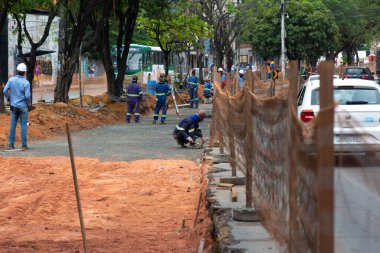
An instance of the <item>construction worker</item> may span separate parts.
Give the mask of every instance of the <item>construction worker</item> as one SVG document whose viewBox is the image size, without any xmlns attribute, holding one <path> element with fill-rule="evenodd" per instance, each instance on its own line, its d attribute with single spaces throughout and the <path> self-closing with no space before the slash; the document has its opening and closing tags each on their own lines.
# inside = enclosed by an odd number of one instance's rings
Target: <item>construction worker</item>
<svg viewBox="0 0 380 253">
<path fill-rule="evenodd" d="M 195 103 L 195 108 L 198 108 L 198 90 L 199 80 L 198 76 L 195 75 L 196 72 L 195 69 L 192 69 L 192 77 L 191 75 L 188 79 L 188 85 L 190 97 L 190 108 L 193 108 Z"/>
<path fill-rule="evenodd" d="M 267 73 L 267 80 L 270 80 L 271 78 L 271 65 L 269 60 L 268 60 L 266 65 Z"/>
<path fill-rule="evenodd" d="M 243 88 L 243 84 L 245 71 L 243 70 L 239 70 L 239 88 L 241 89 Z"/>
<path fill-rule="evenodd" d="M 161 124 L 165 124 L 166 119 L 167 115 L 166 116 L 167 108 L 167 96 L 171 94 L 172 90 L 170 86 L 166 83 L 165 82 L 165 74 L 161 73 L 159 79 L 159 83 L 156 85 L 155 90 L 156 101 L 156 105 L 154 113 L 153 124 L 156 124 L 159 117 L 160 110 L 162 109 L 161 120 Z"/>
<path fill-rule="evenodd" d="M 212 102 L 213 92 L 213 87 L 211 83 L 211 79 L 209 77 L 207 78 L 206 79 L 206 83 L 204 85 L 204 91 L 203 91 L 205 99 L 205 103 L 209 103 L 211 99 Z"/>
<path fill-rule="evenodd" d="M 126 118 L 126 124 L 130 123 L 131 115 L 134 114 L 134 120 L 137 124 L 139 121 L 139 113 L 140 107 L 139 109 L 139 104 L 142 99 L 142 95 L 143 93 L 141 87 L 137 82 L 138 80 L 138 76 L 134 75 L 132 78 L 132 83 L 127 86 L 128 107 L 128 110 Z"/>
<path fill-rule="evenodd" d="M 181 147 L 186 148 L 185 144 L 189 143 L 191 148 L 192 147 L 197 147 L 196 144 L 196 140 L 197 138 L 201 138 L 202 142 L 202 146 L 204 144 L 205 140 L 203 139 L 203 135 L 201 130 L 199 127 L 199 122 L 201 122 L 205 119 L 206 115 L 204 111 L 199 110 L 198 112 L 187 117 L 182 120 L 175 128 L 173 132 L 173 136 L 174 138 Z"/>
<path fill-rule="evenodd" d="M 27 66 L 23 63 L 19 63 L 17 67 L 17 75 L 9 79 L 4 89 L 4 93 L 5 97 L 10 104 L 10 125 L 8 145 L 7 150 L 15 150 L 15 145 L 14 145 L 16 133 L 17 122 L 20 121 L 21 135 L 21 143 L 22 145 L 21 150 L 28 150 L 27 141 L 27 133 L 28 111 L 29 104 L 31 101 L 31 96 L 30 83 L 26 80 L 25 75 L 27 70 Z"/>
</svg>

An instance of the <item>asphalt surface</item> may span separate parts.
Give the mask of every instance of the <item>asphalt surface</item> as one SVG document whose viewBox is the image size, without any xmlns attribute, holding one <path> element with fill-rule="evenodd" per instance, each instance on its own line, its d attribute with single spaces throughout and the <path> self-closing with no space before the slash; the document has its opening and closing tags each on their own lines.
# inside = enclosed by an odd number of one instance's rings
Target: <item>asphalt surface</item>
<svg viewBox="0 0 380 253">
<path fill-rule="evenodd" d="M 106 161 L 126 161 L 146 159 L 183 159 L 196 161 L 202 157 L 203 149 L 180 148 L 172 136 L 173 130 L 179 121 L 188 115 L 196 112 L 196 109 L 185 108 L 181 108 L 178 116 L 173 109 L 168 110 L 167 124 L 152 124 L 152 115 L 143 116 L 140 123 L 112 125 L 105 126 L 94 129 L 71 133 L 74 156 L 97 158 Z M 31 148 L 27 151 L 23 151 L 7 152 L 3 150 L 0 151 L 0 156 L 7 157 L 33 157 L 56 156 L 69 156 L 68 142 L 66 136 L 52 140 L 41 140 L 27 143 Z M 208 117 L 200 125 L 205 138 L 209 139 L 211 119 L 212 108 L 211 104 L 201 104 L 200 109 L 204 110 Z"/>
</svg>

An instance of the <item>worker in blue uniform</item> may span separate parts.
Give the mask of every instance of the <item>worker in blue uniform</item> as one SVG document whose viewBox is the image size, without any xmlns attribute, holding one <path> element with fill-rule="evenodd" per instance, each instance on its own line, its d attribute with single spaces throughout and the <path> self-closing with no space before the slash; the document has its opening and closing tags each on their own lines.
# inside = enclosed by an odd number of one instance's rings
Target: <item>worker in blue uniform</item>
<svg viewBox="0 0 380 253">
<path fill-rule="evenodd" d="M 212 99 L 213 95 L 213 87 L 211 83 L 211 79 L 209 77 L 207 78 L 206 79 L 206 83 L 204 84 L 204 88 L 203 92 L 205 103 L 209 103 Z"/>
<path fill-rule="evenodd" d="M 193 107 L 195 103 L 195 108 L 198 108 L 198 90 L 199 80 L 198 76 L 195 75 L 196 72 L 194 68 L 192 71 L 192 77 L 191 75 L 188 79 L 188 85 L 190 97 L 190 108 L 194 108 Z"/>
<path fill-rule="evenodd" d="M 143 93 L 141 87 L 137 82 L 138 78 L 135 74 L 132 78 L 132 83 L 128 85 L 127 89 L 128 105 L 128 110 L 126 118 L 127 125 L 130 121 L 132 114 L 134 114 L 134 120 L 137 124 L 139 121 L 139 113 L 140 107 L 139 109 L 139 104 L 142 99 L 142 95 Z"/>
<path fill-rule="evenodd" d="M 199 123 L 203 121 L 204 120 L 206 116 L 205 112 L 204 112 L 200 110 L 200 111 L 185 118 L 176 126 L 173 132 L 173 136 L 174 138 L 181 147 L 185 148 L 186 146 L 185 144 L 189 143 L 191 145 L 189 146 L 194 146 L 196 142 L 195 142 L 197 138 L 201 138 L 202 140 L 202 144 L 205 142 L 203 138 L 203 135 L 201 130 L 199 127 Z"/>
<path fill-rule="evenodd" d="M 165 82 L 165 74 L 160 74 L 159 81 L 155 88 L 156 104 L 155 110 L 154 113 L 153 124 L 156 124 L 159 117 L 160 110 L 162 109 L 161 120 L 161 124 L 165 124 L 167 116 L 166 114 L 167 110 L 167 96 L 171 94 L 172 90 L 170 86 L 166 83 Z"/>
</svg>

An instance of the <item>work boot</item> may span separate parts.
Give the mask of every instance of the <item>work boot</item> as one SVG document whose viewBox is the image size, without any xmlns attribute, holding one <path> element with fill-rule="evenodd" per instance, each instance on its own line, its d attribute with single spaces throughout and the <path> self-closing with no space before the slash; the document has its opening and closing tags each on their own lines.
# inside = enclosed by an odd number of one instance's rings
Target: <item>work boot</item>
<svg viewBox="0 0 380 253">
<path fill-rule="evenodd" d="M 155 120 L 153 120 L 152 124 L 156 124 L 158 122 Z"/>
<path fill-rule="evenodd" d="M 30 148 L 26 145 L 22 145 L 21 150 L 25 150 L 24 151 L 29 149 Z"/>
<path fill-rule="evenodd" d="M 14 144 L 10 144 L 8 145 L 6 150 L 14 150 L 15 148 Z"/>
</svg>

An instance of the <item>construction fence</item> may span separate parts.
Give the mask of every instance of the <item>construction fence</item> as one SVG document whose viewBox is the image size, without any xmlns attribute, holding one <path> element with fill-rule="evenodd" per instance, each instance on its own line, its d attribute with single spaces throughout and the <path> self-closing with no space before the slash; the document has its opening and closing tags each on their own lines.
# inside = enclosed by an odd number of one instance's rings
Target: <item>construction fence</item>
<svg viewBox="0 0 380 253">
<path fill-rule="evenodd" d="M 283 252 L 301 253 L 310 252 L 333 252 L 334 217 L 333 206 L 334 155 L 333 146 L 333 133 L 334 107 L 332 95 L 332 78 L 334 66 L 332 62 L 321 63 L 321 94 L 325 94 L 321 99 L 321 110 L 317 117 L 312 124 L 302 125 L 296 114 L 296 97 L 300 85 L 296 62 L 291 62 L 291 73 L 286 96 L 273 96 L 259 97 L 254 94 L 255 88 L 266 86 L 252 73 L 246 73 L 244 87 L 240 90 L 238 76 L 231 81 L 227 81 L 227 86 L 222 90 L 219 80 L 215 80 L 215 92 L 211 130 L 211 146 L 219 141 L 221 151 L 229 153 L 233 176 L 236 176 L 236 170 L 242 171 L 246 177 L 246 206 L 258 208 L 264 224 L 273 237 L 279 244 Z M 274 83 L 267 91 L 270 96 L 275 94 Z"/>
</svg>

